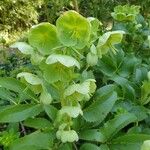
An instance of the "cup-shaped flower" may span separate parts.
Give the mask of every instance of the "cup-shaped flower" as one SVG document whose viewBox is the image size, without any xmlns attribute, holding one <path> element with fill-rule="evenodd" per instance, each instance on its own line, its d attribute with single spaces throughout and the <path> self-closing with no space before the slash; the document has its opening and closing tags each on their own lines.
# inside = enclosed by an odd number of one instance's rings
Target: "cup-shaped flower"
<svg viewBox="0 0 150 150">
<path fill-rule="evenodd" d="M 110 50 L 112 50 L 113 53 L 116 53 L 117 49 L 116 50 L 115 45 L 121 43 L 123 37 L 123 33 L 124 34 L 126 33 L 123 31 L 117 30 L 119 31 L 112 31 L 104 33 L 99 39 L 97 47 L 97 52 L 99 57 L 101 58 L 103 54 L 105 54 Z"/>
</svg>

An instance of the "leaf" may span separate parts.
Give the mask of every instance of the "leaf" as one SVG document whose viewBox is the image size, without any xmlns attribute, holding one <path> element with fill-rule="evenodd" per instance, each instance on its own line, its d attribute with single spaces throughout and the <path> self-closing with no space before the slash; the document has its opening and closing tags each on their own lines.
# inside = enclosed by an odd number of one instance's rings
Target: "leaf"
<svg viewBox="0 0 150 150">
<path fill-rule="evenodd" d="M 110 150 L 108 146 L 109 145 L 103 144 L 101 144 L 100 149 L 101 150 Z"/>
<path fill-rule="evenodd" d="M 135 68 L 139 63 L 139 60 L 132 54 L 128 55 L 124 58 L 124 59 L 122 63 L 121 68 L 119 70 L 119 75 L 123 77 L 127 77 L 134 72 Z"/>
<path fill-rule="evenodd" d="M 67 67 L 71 67 L 75 66 L 79 69 L 80 69 L 80 65 L 78 61 L 72 57 L 67 55 L 55 54 L 53 54 L 49 56 L 46 60 L 46 64 L 53 64 L 58 62 Z"/>
<path fill-rule="evenodd" d="M 32 54 L 34 50 L 31 46 L 24 42 L 17 42 L 10 46 L 12 48 L 18 48 L 19 50 L 20 52 L 21 50 L 21 53 L 25 54 L 29 55 L 27 54 Z"/>
<path fill-rule="evenodd" d="M 150 102 L 150 81 L 144 81 L 141 87 L 141 104 L 145 105 L 146 104 Z"/>
<path fill-rule="evenodd" d="M 48 129 L 52 128 L 52 125 L 47 119 L 43 118 L 30 118 L 26 120 L 25 121 L 23 124 L 25 126 L 37 129 Z"/>
<path fill-rule="evenodd" d="M 59 38 L 61 42 L 64 46 L 70 47 L 74 47 L 78 49 L 82 49 L 83 48 L 87 45 L 90 38 L 90 24 L 88 20 L 76 12 L 72 10 L 65 12 L 63 15 L 58 18 L 56 22 L 56 26 L 58 31 Z"/>
<path fill-rule="evenodd" d="M 101 96 L 108 94 L 106 93 L 110 93 L 114 91 L 115 91 L 116 87 L 114 84 L 109 84 L 107 85 L 106 85 L 100 88 L 96 91 L 96 96 L 102 95 Z"/>
<path fill-rule="evenodd" d="M 28 37 L 29 44 L 38 49 L 38 50 L 41 54 L 46 55 L 51 53 L 51 49 L 55 48 L 59 46 L 60 46 L 59 39 L 58 40 L 57 34 L 56 27 L 53 25 L 49 23 L 40 23 L 40 24 L 33 26 L 30 31 Z"/>
<path fill-rule="evenodd" d="M 141 150 L 142 143 L 147 140 L 150 140 L 150 135 L 142 134 L 128 134 L 117 138 L 113 140 L 111 145 L 110 146 L 112 150 L 121 149 L 119 150 L 124 150 L 128 149 L 133 150 Z"/>
<path fill-rule="evenodd" d="M 99 132 L 99 129 L 86 129 L 88 130 L 84 130 L 80 131 L 79 138 L 84 140 L 98 142 L 103 142 L 105 138 L 105 136 Z"/>
<path fill-rule="evenodd" d="M 56 118 L 58 110 L 53 106 L 51 105 L 44 105 L 43 107 L 46 113 L 53 122 Z"/>
<path fill-rule="evenodd" d="M 60 94 L 56 88 L 52 85 L 46 82 L 43 83 L 43 84 L 46 89 L 48 93 L 50 93 L 53 99 L 59 100 L 60 98 Z"/>
<path fill-rule="evenodd" d="M 14 122 L 19 122 L 24 120 L 30 117 L 33 117 L 37 115 L 41 112 L 42 112 L 42 108 L 41 105 L 37 105 L 25 104 L 18 104 L 20 105 L 10 106 L 6 106 L 4 110 L 1 112 L 0 113 L 0 121 L 1 123 Z"/>
<path fill-rule="evenodd" d="M 74 150 L 72 148 L 72 144 L 68 143 L 66 143 L 62 145 L 59 147 L 59 150 Z"/>
<path fill-rule="evenodd" d="M 97 121 L 102 122 L 107 115 L 111 110 L 117 99 L 117 94 L 116 92 L 112 92 L 110 93 L 108 95 L 108 93 L 105 95 L 101 95 L 103 96 L 99 95 L 100 96 L 96 97 L 95 103 L 94 101 L 90 106 L 85 109 L 84 108 L 83 115 L 84 119 L 89 122 L 95 122 Z"/>
<path fill-rule="evenodd" d="M 149 110 L 142 106 L 132 106 L 131 110 L 129 110 L 129 112 L 134 114 L 137 118 L 137 121 L 141 121 L 147 118 L 148 118 L 148 112 Z"/>
<path fill-rule="evenodd" d="M 26 72 L 22 72 L 18 74 L 17 77 L 17 78 L 24 77 L 24 78 L 29 84 L 34 85 L 38 85 L 42 84 L 42 81 L 38 76 L 31 73 Z"/>
<path fill-rule="evenodd" d="M 146 140 L 150 140 L 150 135 L 148 134 L 129 134 L 122 136 L 115 138 L 117 139 L 112 140 L 112 143 L 115 144 L 122 144 L 120 143 L 125 144 L 136 143 L 140 143 Z"/>
<path fill-rule="evenodd" d="M 100 150 L 100 148 L 94 144 L 89 143 L 85 143 L 81 145 L 83 146 L 80 147 L 80 150 Z"/>
<path fill-rule="evenodd" d="M 126 114 L 117 115 L 114 119 L 110 120 L 103 125 L 105 126 L 101 128 L 99 132 L 105 137 L 103 142 L 105 142 L 112 138 L 114 135 L 118 133 L 118 131 L 119 131 L 126 126 L 131 123 L 136 121 L 137 118 L 135 117 L 136 116 L 130 113 L 126 113 Z"/>
<path fill-rule="evenodd" d="M 14 98 L 11 92 L 8 90 L 4 88 L 0 87 L 0 98 L 4 100 L 9 100 L 10 102 L 14 100 Z"/>
<path fill-rule="evenodd" d="M 130 123 L 134 122 L 135 120 L 136 122 L 136 118 L 133 114 L 129 113 L 126 113 L 128 114 L 122 114 L 117 116 L 113 119 L 108 121 L 104 124 L 104 126 L 99 129 L 89 129 L 81 131 L 80 132 L 80 136 L 79 134 L 80 139 L 86 140 L 88 141 L 101 142 L 103 143 L 107 141 L 112 138 L 115 134 L 123 128 Z"/>
<path fill-rule="evenodd" d="M 35 94 L 24 84 L 17 80 L 13 78 L 5 77 L 0 77 L 0 85 L 5 88 L 9 90 L 13 90 L 11 91 L 17 92 L 24 96 L 24 98 L 29 99 L 34 99 L 35 101 L 36 97 Z"/>
<path fill-rule="evenodd" d="M 103 59 L 99 59 L 98 63 L 97 66 L 98 64 L 97 70 L 103 73 L 104 75 L 109 76 L 113 76 L 113 75 L 115 72 L 117 67 L 114 62 L 113 59 L 112 59 L 106 55 L 105 57 L 105 55 L 101 58 Z"/>
<path fill-rule="evenodd" d="M 52 146 L 53 142 L 53 135 L 50 133 L 34 132 L 34 133 L 27 135 L 19 139 L 14 141 L 10 146 L 9 148 L 12 150 L 36 150 L 47 149 L 47 150 Z"/>
</svg>

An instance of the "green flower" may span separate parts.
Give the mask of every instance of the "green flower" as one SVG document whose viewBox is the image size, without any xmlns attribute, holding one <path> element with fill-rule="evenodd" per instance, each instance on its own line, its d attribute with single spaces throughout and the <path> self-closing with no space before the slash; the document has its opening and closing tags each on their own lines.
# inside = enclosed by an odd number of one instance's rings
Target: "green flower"
<svg viewBox="0 0 150 150">
<path fill-rule="evenodd" d="M 23 77 L 26 81 L 27 82 L 32 85 L 41 85 L 42 84 L 42 80 L 39 78 L 37 78 L 39 77 L 31 73 L 26 72 L 22 72 L 18 74 L 17 77 L 18 78 L 22 78 Z"/>
<path fill-rule="evenodd" d="M 80 69 L 80 65 L 78 61 L 74 58 L 70 56 L 66 55 L 57 54 L 53 54 L 49 56 L 46 61 L 46 64 L 52 64 L 59 63 L 67 67 L 71 67 L 75 66 Z"/>
<path fill-rule="evenodd" d="M 116 53 L 117 49 L 116 50 L 115 45 L 120 43 L 122 41 L 123 35 L 124 34 L 126 33 L 123 31 L 121 31 L 117 30 L 119 31 L 114 31 L 108 32 L 102 35 L 99 39 L 97 47 L 97 52 L 99 57 L 101 58 L 103 54 L 106 54 L 109 50 L 110 48 L 114 54 Z"/>
<path fill-rule="evenodd" d="M 143 146 L 142 144 L 141 150 L 150 150 L 150 140 L 145 140 L 147 141 L 144 141 Z"/>
<path fill-rule="evenodd" d="M 61 140 L 63 143 L 70 142 L 74 142 L 79 140 L 79 138 L 76 132 L 77 131 L 71 130 L 66 131 L 64 130 L 58 130 L 56 134 L 57 138 Z"/>
<path fill-rule="evenodd" d="M 95 89 L 96 91 L 96 86 L 95 82 L 97 82 L 93 79 L 88 79 L 83 82 L 84 83 L 79 84 L 75 84 L 71 85 L 66 89 L 64 94 L 65 96 L 65 98 L 67 98 L 71 100 L 77 99 L 75 100 L 81 101 L 85 99 L 86 97 L 86 101 L 88 96 L 89 98 L 91 94 L 94 93 Z"/>
<path fill-rule="evenodd" d="M 66 114 L 73 118 L 79 117 L 77 116 L 81 114 L 82 116 L 83 114 L 80 104 L 79 106 L 79 104 L 76 106 L 63 106 L 60 111 L 60 114 Z"/>
<path fill-rule="evenodd" d="M 116 6 L 114 9 L 114 12 L 112 13 L 111 14 L 114 19 L 118 21 L 135 21 L 137 15 L 139 14 L 140 10 L 140 6 L 131 5 L 133 6 L 125 5 L 124 6 L 118 5 L 120 6 Z"/>
<path fill-rule="evenodd" d="M 59 17 L 56 23 L 57 30 L 58 32 L 58 36 L 61 43 L 65 46 L 69 47 L 69 46 L 73 47 L 77 49 L 81 49 L 85 47 L 87 45 L 90 38 L 91 26 L 89 21 L 85 18 L 76 12 L 72 10 L 66 12 L 61 16 Z"/>
</svg>

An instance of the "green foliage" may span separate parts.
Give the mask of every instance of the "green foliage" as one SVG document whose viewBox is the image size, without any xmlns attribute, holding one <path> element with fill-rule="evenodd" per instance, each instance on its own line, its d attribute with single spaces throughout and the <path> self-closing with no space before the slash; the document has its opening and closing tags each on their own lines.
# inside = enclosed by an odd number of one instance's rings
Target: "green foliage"
<svg viewBox="0 0 150 150">
<path fill-rule="evenodd" d="M 115 19 L 113 28 L 108 31 L 103 28 L 101 22 L 95 18 L 86 18 L 74 11 L 67 11 L 58 18 L 56 22 L 56 26 L 46 22 L 37 25 L 30 29 L 27 42 L 17 42 L 10 47 L 18 48 L 23 54 L 29 55 L 33 69 L 21 72 L 17 75 L 17 79 L 5 77 L 0 77 L 0 99 L 1 103 L 0 116 L 0 122 L 4 124 L 8 127 L 12 122 L 20 125 L 14 133 L 21 133 L 20 136 L 16 136 L 7 142 L 0 142 L 5 149 L 17 150 L 22 149 L 36 150 L 41 149 L 60 149 L 71 150 L 76 149 L 85 150 L 89 149 L 98 150 L 123 150 L 127 149 L 134 150 L 140 150 L 141 146 L 145 150 L 148 146 L 147 141 L 150 141 L 149 118 L 150 113 L 149 108 L 149 78 L 150 62 L 148 57 L 139 52 L 142 48 L 141 44 L 146 44 L 146 38 L 140 37 L 146 28 L 146 37 L 148 38 L 149 29 L 146 21 L 139 22 L 138 18 L 139 14 L 131 12 L 136 6 L 123 6 L 128 13 L 136 14 L 134 20 L 127 21 Z M 131 37 L 136 35 L 140 39 L 138 44 L 135 44 L 135 39 Z M 7 134 L 1 139 L 6 139 Z M 123 8 L 120 6 L 115 9 Z M 138 26 L 141 22 L 142 26 Z M 11 127 L 13 129 L 16 127 Z"/>
</svg>

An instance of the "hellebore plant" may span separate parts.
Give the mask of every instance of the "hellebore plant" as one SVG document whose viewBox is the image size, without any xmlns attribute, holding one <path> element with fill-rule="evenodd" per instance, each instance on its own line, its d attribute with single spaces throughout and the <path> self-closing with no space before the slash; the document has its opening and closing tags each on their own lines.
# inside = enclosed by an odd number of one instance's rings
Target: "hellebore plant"
<svg viewBox="0 0 150 150">
<path fill-rule="evenodd" d="M 114 115 L 116 101 L 118 101 L 122 92 L 117 84 L 109 84 L 97 89 L 97 85 L 100 85 L 96 81 L 94 74 L 95 67 L 100 65 L 105 57 L 110 56 L 114 58 L 107 61 L 115 60 L 118 55 L 123 58 L 124 58 L 123 52 L 117 49 L 118 44 L 120 44 L 123 38 L 125 32 L 121 30 L 111 31 L 104 33 L 102 30 L 102 24 L 97 18 L 86 18 L 74 11 L 70 10 L 62 14 L 56 21 L 56 26 L 47 22 L 36 25 L 31 28 L 28 34 L 28 42 L 16 42 L 10 47 L 19 49 L 20 52 L 30 57 L 33 68 L 30 72 L 22 72 L 17 75 L 17 79 L 9 78 L 0 78 L 0 87 L 3 94 L 2 96 L 8 101 L 7 105 L 0 110 L 0 123 L 8 123 L 16 127 L 12 128 L 17 132 L 21 127 L 23 135 L 15 136 L 15 139 L 8 144 L 3 143 L 4 148 L 12 150 L 38 150 L 42 149 L 53 150 L 71 150 L 75 149 L 86 150 L 98 150 L 96 149 L 109 150 L 112 144 L 118 143 L 120 138 L 124 140 L 129 137 L 120 137 L 120 130 L 129 124 L 137 122 L 137 116 L 133 113 L 121 110 Z M 142 88 L 143 94 L 142 99 L 144 104 L 149 103 L 146 81 L 144 81 Z M 149 140 L 150 136 L 137 134 L 139 135 L 129 134 L 130 138 L 135 138 L 141 136 L 142 139 Z M 100 69 L 104 74 L 106 69 L 106 65 Z M 112 139 L 119 131 L 119 137 L 114 139 Z M 122 77 L 113 79 L 115 82 Z M 111 111 L 111 117 L 106 118 Z M 112 147 L 110 150 L 117 150 Z M 118 56 L 118 61 L 122 61 Z M 111 81 L 110 75 L 108 80 Z M 2 135 L 3 139 L 6 137 Z M 87 143 L 83 141 L 89 141 Z M 122 63 L 119 64 L 121 67 Z M 119 74 L 116 70 L 115 72 Z"/>
</svg>

